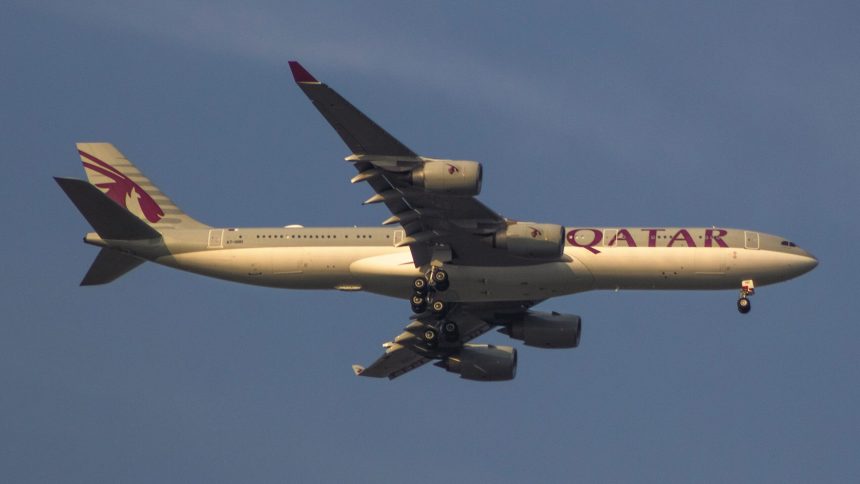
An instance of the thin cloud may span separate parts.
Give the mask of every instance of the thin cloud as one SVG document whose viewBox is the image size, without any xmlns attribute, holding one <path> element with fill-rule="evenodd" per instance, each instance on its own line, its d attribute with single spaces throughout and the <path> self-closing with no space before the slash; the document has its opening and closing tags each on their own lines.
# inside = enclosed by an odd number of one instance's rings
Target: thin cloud
<svg viewBox="0 0 860 484">
<path fill-rule="evenodd" d="M 227 54 L 279 66 L 294 58 L 313 60 L 315 65 L 327 64 L 352 75 L 390 78 L 447 96 L 480 103 L 487 112 L 505 116 L 543 136 L 570 138 L 571 134 L 604 152 L 601 158 L 623 162 L 641 157 L 645 149 L 660 150 L 668 146 L 696 158 L 695 147 L 676 142 L 694 137 L 677 136 L 675 142 L 656 147 L 654 133 L 642 132 L 635 117 L 620 116 L 608 106 L 624 103 L 633 110 L 644 110 L 657 121 L 652 126 L 666 126 L 670 117 L 663 106 L 632 79 L 620 82 L 612 90 L 595 93 L 595 85 L 578 89 L 570 79 L 541 78 L 524 71 L 508 60 L 501 64 L 473 52 L 465 52 L 441 38 L 429 44 L 413 42 L 399 31 L 394 34 L 361 29 L 362 19 L 324 5 L 308 10 L 293 6 L 286 8 L 278 4 L 238 5 L 228 2 L 172 1 L 156 0 L 144 3 L 125 1 L 92 0 L 82 5 L 50 0 L 21 5 L 84 25 L 109 30 L 126 31 L 158 41 L 174 43 L 223 55 Z M 630 74 L 620 71 L 624 67 L 602 65 L 602 69 L 618 70 L 615 79 L 626 79 Z M 690 126 L 672 126 L 675 133 L 690 130 Z M 326 25 L 326 33 L 318 32 L 321 25 Z M 618 143 L 619 136 L 625 136 L 626 143 Z"/>
<path fill-rule="evenodd" d="M 448 42 L 444 37 L 423 43 L 404 34 L 408 29 L 394 27 L 390 33 L 367 28 L 373 12 L 357 7 L 321 5 L 287 7 L 278 3 L 240 5 L 229 2 L 175 1 L 157 0 L 146 2 L 95 0 L 74 3 L 49 0 L 21 3 L 20 7 L 52 15 L 92 28 L 126 32 L 158 41 L 279 66 L 294 58 L 305 60 L 314 71 L 321 66 L 368 78 L 387 78 L 444 96 L 479 103 L 489 113 L 506 116 L 519 125 L 544 136 L 563 137 L 587 143 L 605 161 L 622 163 L 659 159 L 679 166 L 705 164 L 709 156 L 720 150 L 725 136 L 708 134 L 721 128 L 713 119 L 690 120 L 660 92 L 659 80 L 649 78 L 644 68 L 628 63 L 600 62 L 561 70 L 569 78 L 532 76 L 507 59 L 501 61 Z M 726 78 L 714 83 L 729 92 L 715 92 L 727 106 L 736 106 L 744 103 L 733 98 L 743 86 L 738 79 Z M 787 84 L 783 79 L 773 79 L 771 71 L 763 71 L 759 83 L 776 87 Z M 594 77 L 573 75 L 575 71 L 595 68 Z M 608 87 L 604 79 L 615 79 Z M 736 68 L 731 76 L 741 77 Z M 817 108 L 805 106 L 814 113 Z"/>
<path fill-rule="evenodd" d="M 306 12 L 288 12 L 274 5 L 241 5 L 191 1 L 167 1 L 138 2 L 93 0 L 83 5 L 52 1 L 28 3 L 21 6 L 64 18 L 91 27 L 127 31 L 156 40 L 176 42 L 189 47 L 220 53 L 225 53 L 282 67 L 290 59 L 313 59 L 316 64 L 326 63 L 358 75 L 394 78 L 411 84 L 481 100 L 489 106 L 535 121 L 545 118 L 552 109 L 553 90 L 547 85 L 536 86 L 537 80 L 523 76 L 510 67 L 499 68 L 471 55 L 445 53 L 408 44 L 408 40 L 400 38 L 394 43 L 384 35 L 365 36 L 351 32 L 355 26 L 342 30 L 333 25 L 331 31 L 349 34 L 326 37 L 304 25 L 301 20 Z"/>
</svg>

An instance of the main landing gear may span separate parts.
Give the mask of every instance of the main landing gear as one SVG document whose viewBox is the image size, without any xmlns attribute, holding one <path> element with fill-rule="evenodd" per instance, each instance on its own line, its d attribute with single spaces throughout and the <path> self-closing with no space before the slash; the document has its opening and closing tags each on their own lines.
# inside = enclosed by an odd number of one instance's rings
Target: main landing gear
<svg viewBox="0 0 860 484">
<path fill-rule="evenodd" d="M 410 301 L 413 312 L 417 314 L 422 314 L 428 311 L 435 317 L 436 321 L 426 326 L 421 336 L 427 346 L 431 348 L 438 346 L 440 340 L 451 342 L 459 340 L 459 330 L 456 323 L 444 319 L 450 308 L 448 303 L 442 299 L 441 293 L 448 289 L 450 284 L 448 273 L 440 267 L 434 265 L 424 276 L 414 279 L 412 284 L 413 294 Z"/>
<path fill-rule="evenodd" d="M 744 280 L 741 285 L 740 296 L 737 302 L 737 307 L 739 312 L 743 314 L 749 313 L 751 309 L 751 304 L 748 297 L 754 295 L 755 291 L 754 284 L 753 280 Z"/>
<path fill-rule="evenodd" d="M 460 338 L 459 329 L 457 324 L 452 321 L 438 321 L 434 324 L 429 324 L 424 327 L 421 337 L 424 343 L 427 347 L 432 349 L 437 348 L 441 341 L 450 342 L 457 342 Z"/>
<path fill-rule="evenodd" d="M 441 297 L 440 293 L 448 289 L 449 285 L 449 280 L 447 272 L 437 266 L 432 266 L 430 270 L 425 276 L 414 279 L 412 284 L 413 294 L 410 300 L 413 312 L 420 314 L 425 312 L 429 309 L 435 315 L 440 318 L 444 316 L 448 309 L 448 305 Z"/>
</svg>

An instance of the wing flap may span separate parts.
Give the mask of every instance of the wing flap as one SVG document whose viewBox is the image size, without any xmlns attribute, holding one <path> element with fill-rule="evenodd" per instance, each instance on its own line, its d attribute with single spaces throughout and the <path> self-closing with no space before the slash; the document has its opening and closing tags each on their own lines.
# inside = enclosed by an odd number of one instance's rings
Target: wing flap
<svg viewBox="0 0 860 484">
<path fill-rule="evenodd" d="M 424 355 L 418 347 L 422 342 L 416 335 L 426 324 L 417 318 L 407 326 L 404 332 L 397 336 L 394 340 L 383 345 L 386 349 L 385 353 L 367 367 L 359 365 L 353 365 L 353 372 L 358 376 L 394 379 L 429 362 L 433 359 Z M 465 343 L 488 331 L 492 326 L 487 321 L 469 311 L 469 305 L 463 304 L 453 309 L 447 319 L 457 323 L 461 335 L 458 341 L 445 342 L 445 346 L 439 346 L 444 353 L 446 348 L 451 351 L 461 347 Z"/>
<path fill-rule="evenodd" d="M 393 344 L 387 349 L 385 353 L 381 356 L 368 367 L 364 368 L 359 365 L 353 365 L 353 369 L 357 376 L 362 376 L 393 379 L 421 366 L 431 360 L 416 353 L 405 346 L 397 344 Z"/>
</svg>

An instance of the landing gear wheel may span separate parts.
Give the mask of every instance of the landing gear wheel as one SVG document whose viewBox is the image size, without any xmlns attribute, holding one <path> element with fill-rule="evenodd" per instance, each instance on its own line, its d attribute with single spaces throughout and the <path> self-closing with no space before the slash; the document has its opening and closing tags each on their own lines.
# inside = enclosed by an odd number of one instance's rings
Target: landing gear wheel
<svg viewBox="0 0 860 484">
<path fill-rule="evenodd" d="M 447 272 L 441 269 L 439 269 L 433 273 L 432 277 L 435 288 L 439 291 L 445 291 L 449 286 L 449 280 Z"/>
<path fill-rule="evenodd" d="M 438 341 L 438 333 L 436 329 L 431 327 L 427 327 L 424 331 L 422 335 L 424 342 L 428 347 L 433 348 L 437 347 Z"/>
<path fill-rule="evenodd" d="M 432 312 L 438 316 L 443 316 L 447 311 L 448 307 L 446 303 L 442 300 L 434 300 L 430 306 Z"/>
<path fill-rule="evenodd" d="M 751 304 L 748 298 L 744 297 L 740 297 L 742 298 L 738 299 L 737 306 L 740 313 L 745 314 L 749 313 L 751 309 Z"/>
<path fill-rule="evenodd" d="M 415 279 L 414 278 L 412 286 L 414 291 L 418 294 L 426 294 L 428 290 L 428 280 L 422 277 L 419 277 Z"/>
<path fill-rule="evenodd" d="M 458 326 L 455 322 L 451 321 L 447 321 L 442 324 L 442 331 L 444 335 L 446 340 L 451 342 L 456 341 L 459 337 L 459 331 Z"/>
<path fill-rule="evenodd" d="M 744 280 L 741 282 L 740 297 L 737 302 L 737 307 L 740 313 L 745 314 L 749 313 L 751 309 L 751 304 L 748 297 L 755 294 L 755 286 L 753 280 Z"/>
<path fill-rule="evenodd" d="M 410 300 L 412 311 L 416 314 L 420 314 L 426 311 L 427 307 L 426 299 L 423 295 L 419 294 L 414 294 Z"/>
</svg>

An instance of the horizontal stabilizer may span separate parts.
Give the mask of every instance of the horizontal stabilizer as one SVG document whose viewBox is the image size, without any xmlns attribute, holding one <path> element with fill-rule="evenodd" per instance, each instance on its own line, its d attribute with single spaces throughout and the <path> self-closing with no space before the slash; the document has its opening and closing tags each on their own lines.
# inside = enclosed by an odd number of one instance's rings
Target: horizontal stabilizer
<svg viewBox="0 0 860 484">
<path fill-rule="evenodd" d="M 101 238 L 107 240 L 137 240 L 157 238 L 161 237 L 160 233 L 148 225 L 139 218 L 112 200 L 98 188 L 86 181 L 74 179 L 54 177 L 56 181 Z"/>
<path fill-rule="evenodd" d="M 106 284 L 113 281 L 142 264 L 145 261 L 110 248 L 102 248 L 85 276 L 79 285 L 84 286 Z"/>
</svg>

